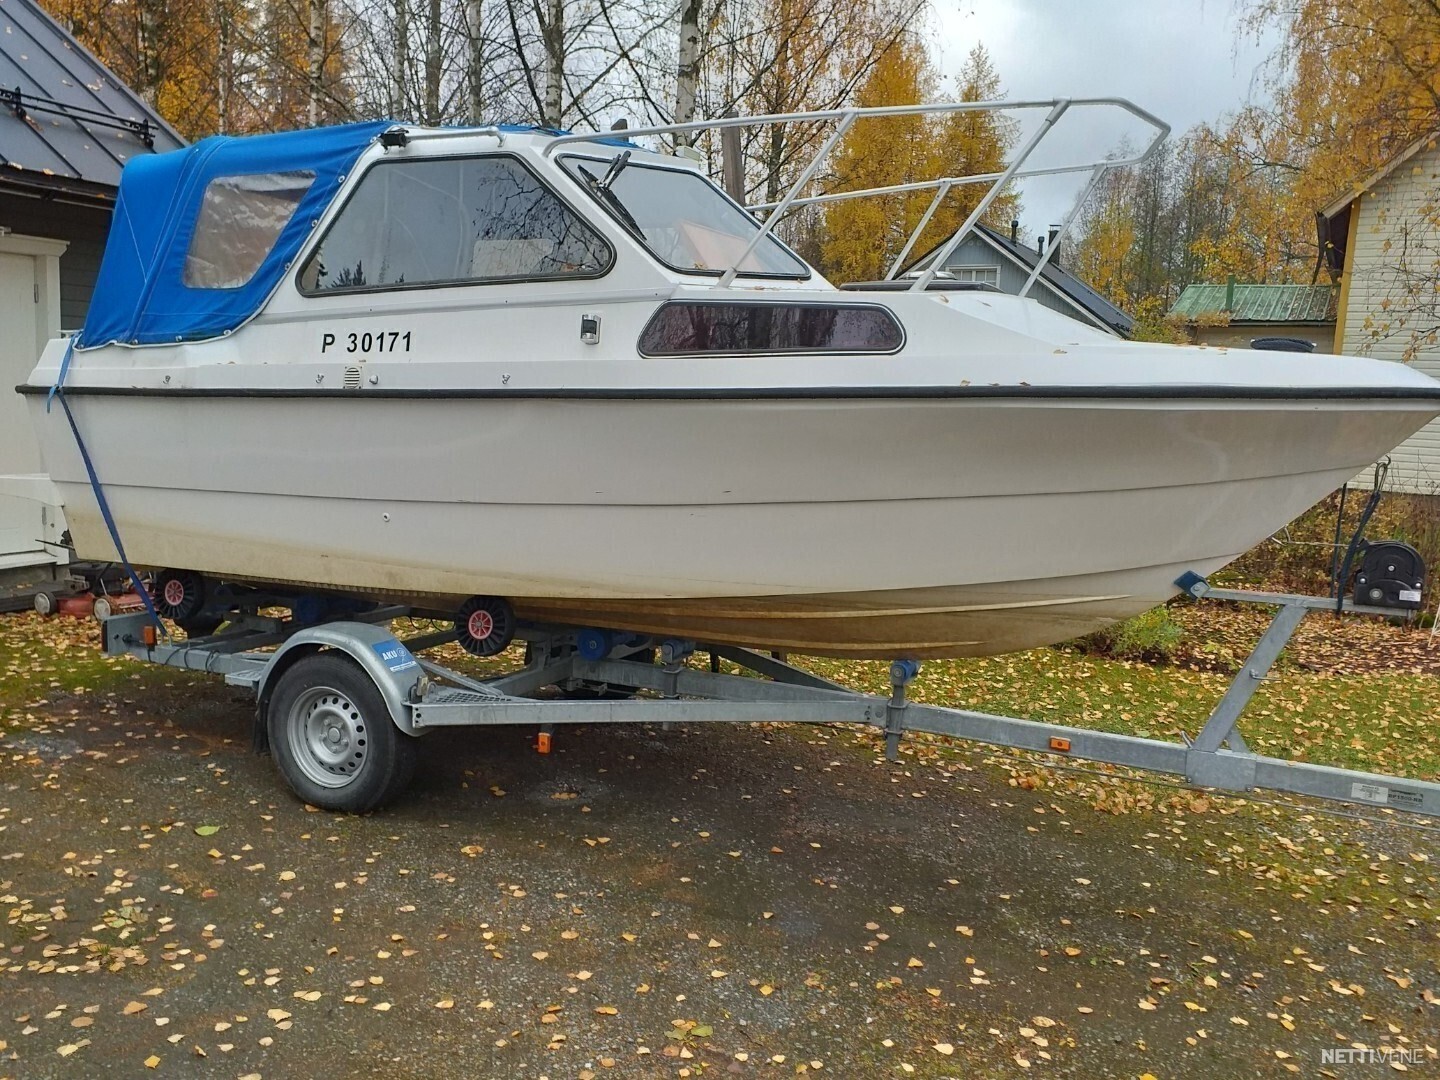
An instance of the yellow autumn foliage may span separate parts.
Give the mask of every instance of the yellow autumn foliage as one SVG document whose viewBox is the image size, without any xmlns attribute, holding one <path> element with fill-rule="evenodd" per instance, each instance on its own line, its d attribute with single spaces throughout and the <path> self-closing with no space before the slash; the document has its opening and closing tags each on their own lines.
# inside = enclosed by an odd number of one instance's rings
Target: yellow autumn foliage
<svg viewBox="0 0 1440 1080">
<path fill-rule="evenodd" d="M 836 155 L 829 190 L 842 191 L 895 185 L 1000 169 L 1014 140 L 1013 127 L 990 111 L 929 116 L 902 116 L 861 119 L 847 134 Z M 823 270 L 837 282 L 883 278 L 936 194 L 930 189 L 828 203 L 823 214 L 820 253 Z M 903 37 L 886 51 L 857 92 L 855 104 L 865 107 L 905 104 L 934 100 L 937 81 L 922 43 Z M 984 194 L 982 185 L 955 187 L 936 212 L 911 253 L 911 259 L 953 233 Z M 975 47 L 961 73 L 961 100 L 988 101 L 1000 97 L 999 81 L 982 46 Z M 992 204 L 986 220 L 1007 222 L 1018 207 L 1018 196 L 1005 193 Z"/>
</svg>

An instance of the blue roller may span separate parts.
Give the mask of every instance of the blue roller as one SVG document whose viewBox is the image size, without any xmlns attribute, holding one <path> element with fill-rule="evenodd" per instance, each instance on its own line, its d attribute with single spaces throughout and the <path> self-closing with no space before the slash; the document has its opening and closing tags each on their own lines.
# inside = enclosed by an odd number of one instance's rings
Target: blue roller
<svg viewBox="0 0 1440 1080">
<path fill-rule="evenodd" d="M 890 672 L 892 683 L 907 684 L 917 676 L 920 670 L 920 662 L 912 659 L 903 659 L 892 662 Z"/>
<path fill-rule="evenodd" d="M 614 636 L 610 631 L 593 628 L 588 628 L 578 632 L 576 641 L 578 654 L 585 660 L 598 661 L 607 658 L 615 644 Z"/>
<path fill-rule="evenodd" d="M 306 594 L 295 598 L 290 605 L 293 618 L 302 625 L 311 625 L 319 622 L 327 613 L 326 599 L 312 594 Z"/>
</svg>

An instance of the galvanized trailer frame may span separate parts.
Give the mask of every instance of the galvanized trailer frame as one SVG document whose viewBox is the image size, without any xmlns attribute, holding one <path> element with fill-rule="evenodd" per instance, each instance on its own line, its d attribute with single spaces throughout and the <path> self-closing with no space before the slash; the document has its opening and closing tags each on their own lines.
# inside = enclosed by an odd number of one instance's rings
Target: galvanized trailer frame
<svg viewBox="0 0 1440 1080">
<path fill-rule="evenodd" d="M 454 630 L 397 639 L 388 623 L 410 613 L 403 607 L 381 607 L 360 617 L 299 628 L 290 621 L 243 614 L 215 636 L 177 643 L 158 641 L 147 615 L 138 612 L 103 620 L 104 651 L 177 668 L 222 674 L 228 684 L 253 691 L 257 698 L 257 745 L 262 745 L 270 702 L 284 674 L 322 655 L 347 655 L 376 687 L 391 722 L 408 737 L 445 727 L 535 725 L 545 747 L 555 725 L 772 721 L 863 724 L 882 730 L 892 760 L 906 732 L 924 732 L 998 746 L 1171 774 L 1199 787 L 1239 792 L 1263 789 L 1440 817 L 1440 783 L 1274 758 L 1251 752 L 1239 729 L 1240 716 L 1306 614 L 1319 611 L 1390 615 L 1397 612 L 1318 597 L 1215 588 L 1191 573 L 1176 583 L 1192 596 L 1274 606 L 1275 617 L 1197 736 L 1174 742 L 908 701 L 906 688 L 920 670 L 917 661 L 893 662 L 889 698 L 857 692 L 766 654 L 738 647 L 599 636 L 572 628 L 525 625 L 517 636 L 527 642 L 527 661 L 520 671 L 478 680 L 418 655 L 456 638 Z M 545 688 L 654 692 L 658 697 L 613 700 L 570 700 L 531 696 Z M 699 670 L 686 663 L 695 652 L 709 653 L 711 670 Z M 720 673 L 722 659 L 751 674 Z M 338 796 L 333 809 L 352 809 Z"/>
</svg>

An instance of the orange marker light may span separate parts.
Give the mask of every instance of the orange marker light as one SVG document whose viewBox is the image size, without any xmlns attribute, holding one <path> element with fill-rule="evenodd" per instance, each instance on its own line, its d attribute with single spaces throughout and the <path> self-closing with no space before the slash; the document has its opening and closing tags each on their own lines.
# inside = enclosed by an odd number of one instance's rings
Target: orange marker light
<svg viewBox="0 0 1440 1080">
<path fill-rule="evenodd" d="M 1050 750 L 1058 752 L 1068 752 L 1072 749 L 1070 739 L 1058 737 L 1052 737 L 1049 741 Z"/>
<path fill-rule="evenodd" d="M 142 641 L 145 646 L 150 647 L 154 647 L 157 643 L 157 628 L 152 624 L 142 627 Z"/>
<path fill-rule="evenodd" d="M 552 740 L 551 734 L 547 732 L 542 732 L 537 735 L 536 751 L 541 754 L 548 754 L 551 752 Z"/>
</svg>

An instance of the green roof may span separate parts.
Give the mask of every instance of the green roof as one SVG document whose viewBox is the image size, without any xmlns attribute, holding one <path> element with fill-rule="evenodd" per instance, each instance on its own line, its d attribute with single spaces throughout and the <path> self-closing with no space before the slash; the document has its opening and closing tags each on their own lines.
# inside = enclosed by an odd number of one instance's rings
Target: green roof
<svg viewBox="0 0 1440 1080">
<path fill-rule="evenodd" d="M 1260 323 L 1332 323 L 1336 319 L 1338 287 L 1331 285 L 1271 285 L 1237 284 L 1233 287 L 1233 302 L 1230 308 L 1231 322 Z M 1227 308 L 1227 284 L 1214 285 L 1189 285 L 1184 290 L 1169 313 L 1190 319 L 1224 312 Z"/>
</svg>

